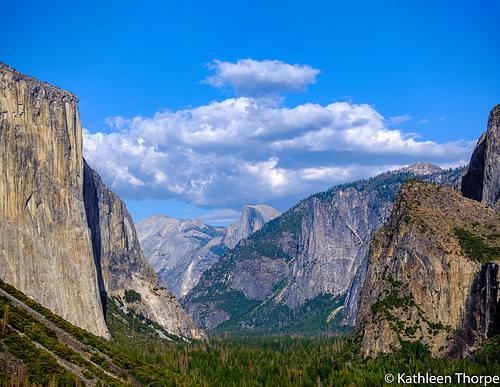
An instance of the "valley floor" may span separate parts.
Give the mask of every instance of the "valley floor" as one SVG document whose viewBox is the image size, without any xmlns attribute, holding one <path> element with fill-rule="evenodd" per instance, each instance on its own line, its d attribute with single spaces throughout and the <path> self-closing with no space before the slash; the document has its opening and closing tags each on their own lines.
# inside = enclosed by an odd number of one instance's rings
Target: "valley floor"
<svg viewBox="0 0 500 387">
<path fill-rule="evenodd" d="M 288 336 L 265 337 L 239 336 L 212 336 L 208 343 L 175 343 L 160 345 L 154 348 L 134 349 L 133 354 L 141 360 L 185 377 L 195 385 L 206 386 L 336 386 L 387 386 L 393 376 L 395 385 L 402 385 L 401 380 L 407 383 L 409 377 L 419 385 L 451 385 L 461 385 L 465 386 L 479 385 L 475 382 L 482 380 L 481 384 L 500 374 L 500 354 L 499 337 L 495 337 L 480 351 L 471 358 L 466 360 L 440 359 L 433 358 L 428 350 L 420 343 L 406 343 L 398 353 L 365 359 L 361 358 L 359 347 L 353 343 L 352 335 L 337 336 L 296 337 Z"/>
</svg>

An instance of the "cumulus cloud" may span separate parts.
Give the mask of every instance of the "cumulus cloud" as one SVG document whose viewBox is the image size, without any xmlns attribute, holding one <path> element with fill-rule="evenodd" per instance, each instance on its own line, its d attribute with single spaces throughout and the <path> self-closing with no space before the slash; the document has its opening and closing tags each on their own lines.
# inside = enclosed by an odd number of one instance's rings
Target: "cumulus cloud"
<svg viewBox="0 0 500 387">
<path fill-rule="evenodd" d="M 309 66 L 296 64 L 292 65 L 275 60 L 269 60 L 259 61 L 251 59 L 243 59 L 234 63 L 215 60 L 209 67 L 215 74 L 207 78 L 204 82 L 219 88 L 229 87 L 234 88 L 238 96 L 260 96 L 268 94 L 279 94 L 289 92 L 302 92 L 306 90 L 307 85 L 316 83 L 316 76 L 321 72 Z"/>
<path fill-rule="evenodd" d="M 419 161 L 433 162 L 442 165 L 454 165 L 467 162 L 473 146 L 469 142 L 439 144 L 432 141 L 423 141 L 401 131 L 389 129 L 389 122 L 370 105 L 341 102 L 325 106 L 308 103 L 291 108 L 273 105 L 259 98 L 240 97 L 182 110 L 160 112 L 150 118 L 138 117 L 130 119 L 112 117 L 107 122 L 115 128 L 111 133 L 94 133 L 84 130 L 84 153 L 90 165 L 98 171 L 107 184 L 125 198 L 136 199 L 178 199 L 200 207 L 239 210 L 242 204 L 266 203 L 282 210 L 308 195 L 339 183 L 375 175 L 383 171 Z"/>
</svg>

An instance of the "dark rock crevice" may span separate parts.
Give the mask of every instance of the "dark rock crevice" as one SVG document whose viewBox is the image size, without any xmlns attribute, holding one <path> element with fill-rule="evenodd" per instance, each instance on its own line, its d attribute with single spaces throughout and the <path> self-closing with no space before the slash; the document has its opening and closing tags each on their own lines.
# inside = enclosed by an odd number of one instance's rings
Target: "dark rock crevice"
<svg viewBox="0 0 500 387">
<path fill-rule="evenodd" d="M 461 186 L 462 194 L 466 197 L 481 202 L 483 194 L 483 175 L 485 163 L 486 134 L 483 134 L 479 140 L 473 152 L 467 173 L 462 177 L 462 188 Z"/>
<path fill-rule="evenodd" d="M 488 339 L 500 333 L 500 306 L 498 297 L 499 283 L 499 264 L 494 262 L 482 265 L 481 270 L 475 278 L 470 289 L 470 294 L 467 300 L 463 319 L 459 327 L 455 333 L 455 343 L 450 352 L 450 356 L 457 358 L 462 358 L 466 357 L 480 347 Z"/>
<path fill-rule="evenodd" d="M 84 159 L 84 177 L 83 192 L 86 216 L 88 226 L 91 232 L 91 238 L 94 261 L 96 269 L 101 302 L 104 314 L 106 317 L 107 296 L 103 276 L 101 261 L 101 254 L 102 244 L 100 228 L 100 213 L 99 209 L 97 189 L 94 178 L 94 172 Z"/>
</svg>

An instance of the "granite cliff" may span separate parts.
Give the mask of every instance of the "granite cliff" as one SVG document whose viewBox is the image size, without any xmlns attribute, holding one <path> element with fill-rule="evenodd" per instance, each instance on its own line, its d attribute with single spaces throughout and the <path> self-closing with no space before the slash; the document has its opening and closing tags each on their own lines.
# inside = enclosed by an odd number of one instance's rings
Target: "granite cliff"
<svg viewBox="0 0 500 387">
<path fill-rule="evenodd" d="M 108 297 L 123 298 L 125 290 L 133 290 L 141 295 L 141 301 L 130 306 L 166 328 L 170 333 L 187 337 L 202 338 L 206 336 L 184 312 L 173 295 L 160 287 L 158 279 L 142 253 L 132 220 L 123 202 L 103 184 L 98 175 L 85 163 L 82 153 L 82 137 L 76 96 L 23 75 L 1 63 L 0 68 L 0 126 L 1 130 L 0 197 L 2 202 L 0 216 L 1 231 L 0 250 L 0 278 L 15 287 L 72 323 L 100 336 L 110 337 L 104 318 Z"/>
<path fill-rule="evenodd" d="M 146 259 L 140 245 L 132 219 L 126 208 L 125 204 L 119 197 L 106 187 L 97 173 L 84 161 L 85 183 L 84 189 L 88 223 L 92 236 L 94 259 L 98 275 L 101 298 L 105 308 L 108 297 L 116 297 L 125 302 L 125 291 L 133 291 L 140 294 L 140 301 L 129 303 L 127 307 L 161 325 L 170 333 L 184 337 L 201 339 L 206 337 L 204 332 L 197 327 L 190 317 L 186 315 L 175 296 L 167 289 L 161 286 L 158 278 L 153 269 Z"/>
<path fill-rule="evenodd" d="M 183 220 L 160 215 L 156 215 L 138 222 L 136 226 L 139 240 L 147 259 L 159 277 L 161 285 L 169 289 L 178 297 L 183 297 L 198 283 L 200 276 L 216 262 L 225 250 L 233 247 L 241 240 L 261 228 L 265 223 L 279 215 L 278 211 L 268 206 L 262 205 L 251 206 L 244 205 L 238 222 L 226 227 L 214 227 L 206 224 L 200 219 L 192 219 Z"/>
<path fill-rule="evenodd" d="M 486 308 L 492 316 L 496 314 L 496 307 L 483 307 L 494 299 L 496 304 L 496 289 L 500 247 L 499 241 L 500 217 L 495 211 L 473 200 L 465 198 L 451 188 L 413 180 L 405 182 L 396 200 L 388 225 L 374 233 L 371 243 L 367 274 L 360 297 L 357 327 L 363 354 L 372 356 L 380 352 L 386 353 L 399 348 L 404 341 L 419 341 L 428 346 L 434 356 L 452 355 L 463 356 L 481 344 L 492 332 L 494 319 L 484 314 Z M 486 287 L 488 282 L 496 285 Z"/>
<path fill-rule="evenodd" d="M 72 323 L 103 337 L 109 337 L 100 300 L 96 269 L 94 264 L 90 231 L 87 225 L 83 192 L 84 169 L 81 128 L 77 106 L 78 98 L 74 95 L 20 74 L 5 65 L 0 64 L 0 262 L 0 277 L 20 290 Z"/>
<path fill-rule="evenodd" d="M 373 231 L 382 226 L 390 214 L 395 196 L 403 181 L 410 177 L 423 174 L 427 180 L 455 184 L 463 170 L 444 170 L 426 163 L 420 163 L 404 170 L 386 173 L 371 179 L 338 186 L 324 192 L 312 195 L 278 217 L 270 221 L 258 231 L 242 241 L 233 249 L 226 252 L 217 263 L 202 275 L 198 284 L 180 301 L 197 323 L 208 329 L 231 330 L 265 330 L 289 332 L 326 330 L 335 329 L 341 324 L 355 325 L 359 293 L 366 273 L 369 241 Z"/>
<path fill-rule="evenodd" d="M 492 110 L 489 116 L 487 130 L 479 139 L 471 158 L 467 172 L 463 177 L 461 181 L 460 188 L 464 196 L 486 204 L 498 211 L 500 210 L 500 111 L 500 105 L 496 105 Z"/>
<path fill-rule="evenodd" d="M 280 212 L 271 207 L 264 205 L 244 205 L 239 220 L 235 223 L 230 225 L 224 239 L 224 245 L 230 248 L 234 248 L 238 242 L 252 234 L 261 228 L 264 224 L 280 215 Z"/>
</svg>

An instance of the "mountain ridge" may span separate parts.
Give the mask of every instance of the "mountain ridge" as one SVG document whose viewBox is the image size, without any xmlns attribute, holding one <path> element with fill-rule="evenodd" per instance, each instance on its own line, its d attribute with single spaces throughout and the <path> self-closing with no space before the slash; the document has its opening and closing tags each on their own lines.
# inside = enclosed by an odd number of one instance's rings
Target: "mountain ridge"
<svg viewBox="0 0 500 387">
<path fill-rule="evenodd" d="M 310 196 L 268 223 L 222 256 L 220 260 L 203 274 L 198 285 L 179 301 L 200 326 L 222 332 L 226 329 L 239 332 L 256 332 L 260 329 L 283 332 L 292 327 L 299 329 L 294 322 L 298 317 L 297 313 L 305 303 L 313 302 L 316 309 L 307 313 L 310 317 L 317 316 L 316 324 L 320 330 L 334 330 L 340 325 L 355 325 L 357 298 L 363 281 L 370 236 L 373 231 L 381 226 L 389 216 L 396 193 L 403 181 L 415 175 L 411 170 L 384 173 L 374 178 L 340 185 Z M 454 186 L 464 169 L 442 171 L 423 176 L 430 181 L 447 182 Z M 339 306 L 337 296 L 346 295 L 341 313 L 337 312 L 336 319 L 320 318 L 326 309 L 333 313 Z M 430 164 L 423 163 L 414 167 L 416 171 L 428 172 Z M 339 276 L 333 281 L 330 274 Z"/>
<path fill-rule="evenodd" d="M 380 353 L 389 353 L 402 347 L 407 343 L 423 344 L 434 357 L 467 357 L 483 346 L 488 338 L 500 333 L 500 307 L 498 290 L 500 263 L 500 218 L 498 203 L 500 191 L 500 104 L 491 110 L 486 131 L 479 139 L 466 172 L 459 180 L 456 190 L 415 180 L 405 182 L 398 195 L 387 225 L 375 232 L 371 241 L 366 278 L 361 291 L 356 330 L 356 340 L 360 345 L 364 356 L 376 356 Z"/>
</svg>

